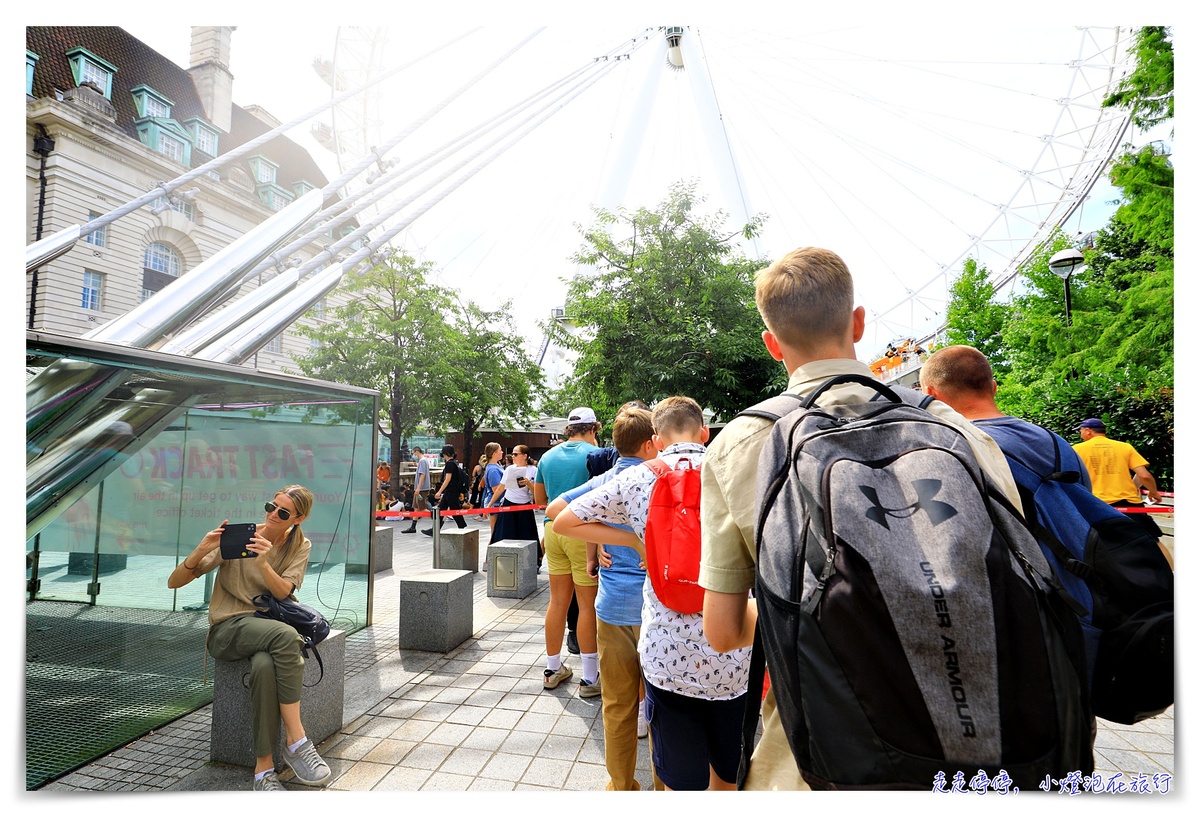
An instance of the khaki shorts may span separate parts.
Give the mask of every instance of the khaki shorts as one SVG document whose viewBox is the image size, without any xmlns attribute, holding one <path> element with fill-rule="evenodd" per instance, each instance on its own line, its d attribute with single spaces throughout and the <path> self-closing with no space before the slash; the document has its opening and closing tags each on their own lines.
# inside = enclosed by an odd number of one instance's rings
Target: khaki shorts
<svg viewBox="0 0 1200 817">
<path fill-rule="evenodd" d="M 583 540 L 566 537 L 554 532 L 551 526 L 547 526 L 544 531 L 545 559 L 549 575 L 571 574 L 575 586 L 597 586 L 598 580 L 588 575 L 586 568 L 586 544 Z"/>
</svg>

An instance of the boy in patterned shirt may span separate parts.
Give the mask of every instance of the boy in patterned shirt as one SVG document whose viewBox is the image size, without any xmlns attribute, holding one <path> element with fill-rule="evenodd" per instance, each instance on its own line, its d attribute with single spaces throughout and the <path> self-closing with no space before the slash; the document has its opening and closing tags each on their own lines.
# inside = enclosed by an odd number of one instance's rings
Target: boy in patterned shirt
<svg viewBox="0 0 1200 817">
<path fill-rule="evenodd" d="M 701 614 L 682 614 L 661 604 L 648 577 L 643 584 L 642 626 L 638 647 L 646 682 L 646 707 L 653 745 L 655 771 L 669 790 L 734 790 L 740 754 L 740 731 L 747 687 L 750 648 L 744 647 L 720 654 L 705 639 Z M 602 541 L 636 548 L 643 557 L 648 506 L 656 475 L 648 466 L 639 465 L 627 469 L 605 484 L 574 500 L 553 522 L 555 532 L 587 541 Z M 700 406 L 688 397 L 670 397 L 657 404 L 653 411 L 654 440 L 661 461 L 673 468 L 679 460 L 688 459 L 694 467 L 700 467 L 709 435 Z M 632 532 L 611 526 L 631 526 Z"/>
</svg>

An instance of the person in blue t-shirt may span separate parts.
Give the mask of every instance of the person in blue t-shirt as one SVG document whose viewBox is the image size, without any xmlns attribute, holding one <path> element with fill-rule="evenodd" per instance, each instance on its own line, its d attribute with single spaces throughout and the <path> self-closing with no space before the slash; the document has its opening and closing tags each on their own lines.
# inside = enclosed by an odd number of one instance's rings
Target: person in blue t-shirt
<svg viewBox="0 0 1200 817">
<path fill-rule="evenodd" d="M 647 573 L 636 550 L 628 547 L 587 542 L 587 571 L 599 581 L 595 605 L 604 733 L 605 763 L 610 776 L 607 790 L 636 790 L 641 788 L 635 778 L 638 738 L 647 736 L 643 705 L 644 688 L 637 646 L 641 630 L 642 587 Z M 547 508 L 546 515 L 551 520 L 573 500 L 610 480 L 618 473 L 657 455 L 651 412 L 639 403 L 623 406 L 613 423 L 613 441 L 619 456 L 613 468 L 556 498 Z M 655 774 L 655 789 L 662 789 L 661 782 Z"/>
<path fill-rule="evenodd" d="M 579 695 L 586 698 L 600 695 L 594 602 L 597 591 L 597 580 L 587 574 L 586 545 L 583 541 L 557 535 L 547 523 L 543 538 L 547 568 L 550 578 L 550 599 L 545 618 L 546 668 L 543 674 L 543 689 L 554 689 L 573 675 L 572 670 L 560 659 L 564 631 L 568 625 L 568 611 L 574 596 L 578 604 L 577 639 L 582 667 Z M 588 454 L 599 449 L 596 443 L 601 426 L 592 408 L 578 407 L 570 413 L 564 430 L 565 440 L 554 445 L 542 458 L 538 465 L 534 483 L 534 503 L 545 506 L 565 492 L 582 484 L 590 478 L 586 461 Z"/>
</svg>

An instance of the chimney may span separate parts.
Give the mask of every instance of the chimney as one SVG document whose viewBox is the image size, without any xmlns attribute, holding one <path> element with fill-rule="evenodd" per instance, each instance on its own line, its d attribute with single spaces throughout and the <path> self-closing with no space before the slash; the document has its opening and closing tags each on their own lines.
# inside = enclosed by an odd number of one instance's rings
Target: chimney
<svg viewBox="0 0 1200 817">
<path fill-rule="evenodd" d="M 233 76 L 229 69 L 232 32 L 236 30 L 235 26 L 191 27 L 190 64 L 189 72 L 208 120 L 227 134 L 231 128 L 232 90 Z"/>
</svg>

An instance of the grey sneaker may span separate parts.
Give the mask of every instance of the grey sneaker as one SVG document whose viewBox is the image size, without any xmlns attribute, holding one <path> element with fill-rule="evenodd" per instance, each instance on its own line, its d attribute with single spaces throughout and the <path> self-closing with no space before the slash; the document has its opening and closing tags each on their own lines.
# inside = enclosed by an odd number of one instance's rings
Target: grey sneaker
<svg viewBox="0 0 1200 817">
<path fill-rule="evenodd" d="M 332 773 L 328 764 L 319 756 L 311 739 L 306 739 L 303 745 L 293 754 L 284 745 L 283 750 L 283 759 L 295 774 L 295 782 L 310 786 L 322 786 L 330 780 Z"/>
<path fill-rule="evenodd" d="M 557 671 L 552 671 L 547 668 L 544 672 L 544 678 L 543 685 L 545 689 L 554 689 L 561 683 L 570 679 L 572 675 L 572 671 L 564 662 Z"/>
<path fill-rule="evenodd" d="M 581 679 L 578 690 L 579 697 L 584 698 L 588 698 L 600 696 L 602 691 L 600 678 L 598 676 L 596 680 L 592 685 Z"/>
<path fill-rule="evenodd" d="M 279 780 L 276 772 L 272 770 L 268 772 L 260 779 L 255 780 L 253 786 L 253 791 L 287 791 Z"/>
</svg>

